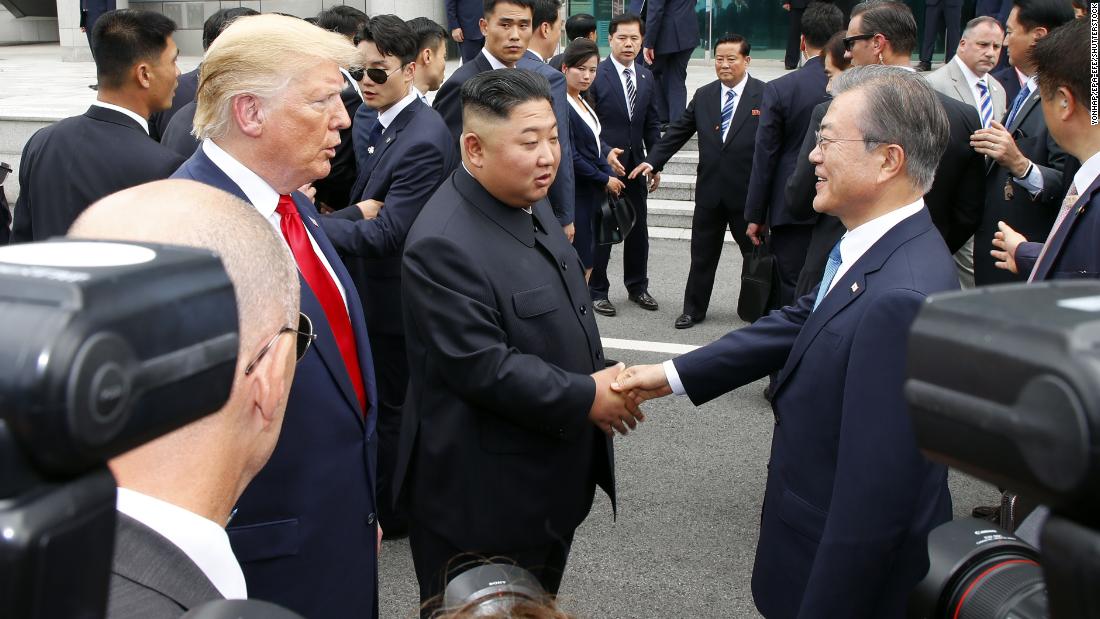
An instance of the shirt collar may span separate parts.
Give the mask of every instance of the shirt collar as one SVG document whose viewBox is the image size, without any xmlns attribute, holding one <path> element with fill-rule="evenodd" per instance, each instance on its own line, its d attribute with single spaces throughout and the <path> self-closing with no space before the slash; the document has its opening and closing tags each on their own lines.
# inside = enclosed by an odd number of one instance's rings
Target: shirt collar
<svg viewBox="0 0 1100 619">
<path fill-rule="evenodd" d="M 623 65 L 612 55 L 608 55 L 616 69 L 617 74 L 621 76 L 625 69 L 630 68 L 632 72 L 636 73 L 635 67 L 635 63 L 633 62 L 628 66 Z"/>
<path fill-rule="evenodd" d="M 1027 88 L 1029 92 L 1029 97 L 1036 92 L 1037 88 L 1037 75 L 1033 75 L 1028 77 L 1023 87 Z"/>
<path fill-rule="evenodd" d="M 488 49 L 483 47 L 481 51 L 483 55 L 489 62 L 493 70 L 494 69 L 503 69 L 508 67 L 489 52 Z"/>
<path fill-rule="evenodd" d="M 230 545 L 226 530 L 216 523 L 176 505 L 120 486 L 117 490 L 116 506 L 118 511 L 140 522 L 165 538 L 188 556 L 226 599 L 247 599 L 247 588 L 243 573 Z"/>
<path fill-rule="evenodd" d="M 1100 152 L 1096 152 L 1083 163 L 1076 173 L 1073 181 L 1079 195 L 1081 195 L 1100 175 Z"/>
<path fill-rule="evenodd" d="M 962 61 L 960 57 L 956 54 L 953 60 L 959 68 L 970 87 L 971 90 L 975 90 L 978 82 L 983 80 L 978 76 Z M 988 91 L 988 84 L 986 84 L 987 89 Z"/>
<path fill-rule="evenodd" d="M 238 185 L 258 211 L 266 219 L 270 219 L 276 209 L 280 197 L 278 192 L 259 176 L 240 162 L 210 139 L 206 139 L 202 143 L 203 151 L 211 160 L 220 169 L 233 181 Z"/>
<path fill-rule="evenodd" d="M 395 118 L 409 105 L 419 98 L 419 91 L 414 88 L 410 88 L 410 92 L 402 99 L 393 105 L 384 112 L 378 115 L 378 121 L 384 130 L 388 128 Z"/>
<path fill-rule="evenodd" d="M 533 49 L 529 47 L 528 46 L 527 52 L 533 55 L 540 61 L 545 63 L 546 61 L 538 52 Z"/>
<path fill-rule="evenodd" d="M 840 249 L 842 265 L 851 266 L 857 261 L 879 240 L 894 227 L 902 221 L 919 212 L 924 206 L 923 197 L 915 202 L 889 212 L 867 222 L 845 233 L 840 242 Z M 839 279 L 839 274 L 834 278 L 834 282 Z"/>
<path fill-rule="evenodd" d="M 721 84 L 721 93 L 722 101 L 724 101 L 727 95 L 726 93 L 731 90 L 736 93 L 735 101 L 739 101 L 741 98 L 749 77 L 747 70 L 742 79 L 736 84 L 732 88 L 725 85 L 726 84 Z"/>
<path fill-rule="evenodd" d="M 144 118 L 132 110 L 119 106 L 97 100 L 92 102 L 93 105 L 118 112 L 127 116 L 137 122 L 148 135 L 149 133 L 149 129 L 148 120 Z"/>
</svg>

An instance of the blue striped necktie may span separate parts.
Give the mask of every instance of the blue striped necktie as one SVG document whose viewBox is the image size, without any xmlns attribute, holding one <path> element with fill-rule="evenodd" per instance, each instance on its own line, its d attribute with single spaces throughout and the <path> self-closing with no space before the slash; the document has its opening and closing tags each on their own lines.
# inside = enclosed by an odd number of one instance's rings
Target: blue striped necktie
<svg viewBox="0 0 1100 619">
<path fill-rule="evenodd" d="M 1007 128 L 1011 126 L 1019 110 L 1031 93 L 1029 86 L 1025 84 L 1017 96 L 1013 103 L 1013 105 L 1004 125 Z"/>
<path fill-rule="evenodd" d="M 725 140 L 726 132 L 730 124 L 734 107 L 734 101 L 737 93 L 731 89 L 727 93 L 726 98 L 721 113 L 721 136 L 723 141 Z"/>
<path fill-rule="evenodd" d="M 632 70 L 629 68 L 625 68 L 623 72 L 626 80 L 626 86 L 628 97 L 628 116 L 631 120 L 634 113 L 636 101 L 636 90 L 634 82 L 632 78 Z"/>
<path fill-rule="evenodd" d="M 841 241 L 838 241 L 834 246 L 829 254 L 827 263 L 813 308 L 815 311 L 822 302 L 828 291 L 833 279 L 834 279 L 842 263 L 840 249 Z"/>
<path fill-rule="evenodd" d="M 981 119 L 983 128 L 989 128 L 992 119 L 993 111 L 991 99 L 987 85 L 984 80 L 977 81 L 977 87 L 980 94 L 979 103 Z"/>
</svg>

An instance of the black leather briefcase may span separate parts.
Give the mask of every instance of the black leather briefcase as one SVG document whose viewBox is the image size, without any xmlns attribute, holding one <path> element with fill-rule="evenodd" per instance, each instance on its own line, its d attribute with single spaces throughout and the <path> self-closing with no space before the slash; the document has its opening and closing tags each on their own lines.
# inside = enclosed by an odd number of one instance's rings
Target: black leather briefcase
<svg viewBox="0 0 1100 619">
<path fill-rule="evenodd" d="M 621 243 L 630 233 L 636 223 L 636 213 L 634 207 L 625 196 L 617 196 L 609 192 L 606 195 L 606 200 L 597 210 L 594 223 L 596 243 L 600 245 L 607 245 Z"/>
<path fill-rule="evenodd" d="M 746 259 L 741 277 L 741 287 L 737 310 L 738 317 L 747 322 L 754 322 L 777 305 L 779 287 L 776 261 L 765 241 L 759 245 L 755 246 L 751 255 Z"/>
</svg>

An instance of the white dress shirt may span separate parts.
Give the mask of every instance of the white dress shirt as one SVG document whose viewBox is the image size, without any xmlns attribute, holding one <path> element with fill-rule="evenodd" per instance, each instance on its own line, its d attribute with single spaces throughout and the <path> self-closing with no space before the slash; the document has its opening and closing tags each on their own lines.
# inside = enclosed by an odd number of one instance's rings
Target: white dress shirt
<svg viewBox="0 0 1100 619">
<path fill-rule="evenodd" d="M 597 154 L 601 152 L 601 124 L 594 110 L 583 99 L 579 104 L 574 97 L 569 96 L 568 99 L 570 105 L 582 119 L 591 131 L 594 136 Z"/>
<path fill-rule="evenodd" d="M 148 120 L 142 117 L 138 114 L 130 109 L 96 100 L 92 102 L 92 105 L 111 110 L 121 113 L 135 120 L 144 130 L 149 135 L 149 131 Z"/>
<path fill-rule="evenodd" d="M 915 202 L 889 212 L 846 232 L 840 241 L 841 264 L 830 284 L 830 292 L 851 267 L 874 245 L 894 227 L 906 219 L 920 212 L 925 206 L 922 198 Z M 678 395 L 687 395 L 672 359 L 663 363 L 667 380 L 673 392 Z"/>
<path fill-rule="evenodd" d="M 276 211 L 280 194 L 260 177 L 211 140 L 207 139 L 202 142 L 203 151 L 219 169 L 238 185 L 258 212 L 270 222 L 279 236 L 283 237 L 281 226 L 281 215 Z M 317 244 L 308 226 L 304 226 L 314 252 L 330 275 L 342 298 L 347 310 L 347 298 L 345 290 L 331 265 Z"/>
<path fill-rule="evenodd" d="M 1073 180 L 1073 185 L 1076 189 L 1079 196 L 1082 196 L 1087 188 L 1100 176 L 1100 152 L 1097 152 L 1084 162 L 1076 173 Z"/>
<path fill-rule="evenodd" d="M 116 510 L 143 524 L 165 538 L 188 556 L 226 599 L 247 599 L 247 587 L 242 570 L 233 552 L 225 529 L 218 524 L 183 508 L 133 490 L 119 487 L 117 493 Z"/>
<path fill-rule="evenodd" d="M 499 60 L 489 52 L 487 48 L 483 47 L 481 52 L 485 58 L 490 62 L 491 68 L 495 70 L 499 69 L 510 68 Z"/>
<path fill-rule="evenodd" d="M 420 97 L 419 91 L 413 86 L 405 97 L 394 104 L 384 112 L 378 114 L 377 118 L 382 127 L 384 132 L 398 115 L 409 105 Z"/>
<path fill-rule="evenodd" d="M 736 93 L 733 103 L 733 109 L 731 115 L 731 121 L 722 135 L 722 142 L 724 143 L 729 131 L 732 126 L 732 116 L 736 114 L 737 107 L 739 106 L 749 75 L 747 71 L 740 82 L 731 88 L 722 83 L 720 97 L 719 108 L 720 112 L 724 107 L 727 94 L 731 90 Z"/>
</svg>

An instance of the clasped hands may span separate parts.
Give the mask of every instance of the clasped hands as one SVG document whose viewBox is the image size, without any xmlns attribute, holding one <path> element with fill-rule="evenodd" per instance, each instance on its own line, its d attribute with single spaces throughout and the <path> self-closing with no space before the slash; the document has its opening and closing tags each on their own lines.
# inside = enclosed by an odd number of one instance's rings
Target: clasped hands
<svg viewBox="0 0 1100 619">
<path fill-rule="evenodd" d="M 616 430 L 623 435 L 636 428 L 638 424 L 646 419 L 640 408 L 641 403 L 647 400 L 670 395 L 672 391 L 662 365 L 633 366 L 629 368 L 620 363 L 591 375 L 596 384 L 596 394 L 588 418 L 608 436 L 613 436 Z"/>
</svg>

